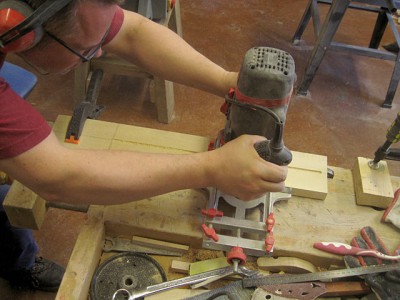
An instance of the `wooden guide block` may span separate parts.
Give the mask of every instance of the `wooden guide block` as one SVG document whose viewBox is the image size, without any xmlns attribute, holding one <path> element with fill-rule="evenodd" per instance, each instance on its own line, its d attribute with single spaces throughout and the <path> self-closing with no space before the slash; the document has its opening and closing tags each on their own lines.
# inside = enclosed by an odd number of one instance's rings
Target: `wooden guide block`
<svg viewBox="0 0 400 300">
<path fill-rule="evenodd" d="M 369 167 L 368 163 L 371 159 L 360 157 L 358 157 L 355 165 L 352 171 L 353 175 L 354 186 L 356 199 L 356 203 L 359 205 L 372 206 L 382 208 L 387 208 L 394 197 L 393 189 L 387 163 L 384 161 L 379 162 L 380 167 L 376 170 Z"/>
<path fill-rule="evenodd" d="M 22 185 L 19 181 L 14 180 L 7 194 L 3 203 L 4 208 L 11 225 L 16 227 L 27 228 L 35 229 L 36 230 L 40 228 L 44 220 L 47 209 L 45 200 L 41 198 L 28 188 Z"/>
<path fill-rule="evenodd" d="M 327 164 L 327 157 L 325 156 L 292 151 L 292 161 L 288 167 L 288 175 L 285 183 L 287 186 L 292 188 L 292 195 L 297 196 L 323 200 L 325 199 L 328 193 Z"/>
</svg>

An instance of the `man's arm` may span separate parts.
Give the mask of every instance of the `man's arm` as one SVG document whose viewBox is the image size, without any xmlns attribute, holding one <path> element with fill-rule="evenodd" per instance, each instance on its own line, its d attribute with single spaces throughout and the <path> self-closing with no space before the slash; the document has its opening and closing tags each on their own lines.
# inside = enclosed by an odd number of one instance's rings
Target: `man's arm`
<svg viewBox="0 0 400 300">
<path fill-rule="evenodd" d="M 201 153 L 180 155 L 168 154 L 154 154 L 135 152 L 91 150 L 70 150 L 60 144 L 54 134 L 50 134 L 46 139 L 31 149 L 16 157 L 0 160 L 0 169 L 30 188 L 46 200 L 66 203 L 117 204 L 133 201 L 177 190 L 189 188 L 201 188 L 209 186 L 215 186 L 223 191 L 240 198 L 246 200 L 260 196 L 268 191 L 278 191 L 283 190 L 287 169 L 267 162 L 260 158 L 252 144 L 265 138 L 256 136 L 242 136 L 216 150 Z"/>
<path fill-rule="evenodd" d="M 124 21 L 120 31 L 116 36 L 104 49 L 117 55 L 139 66 L 153 74 L 165 79 L 203 90 L 223 97 L 228 91 L 232 87 L 236 85 L 237 77 L 237 73 L 233 72 L 229 72 L 212 62 L 194 49 L 174 32 L 165 27 L 147 19 L 136 13 L 128 11 L 124 11 Z"/>
</svg>

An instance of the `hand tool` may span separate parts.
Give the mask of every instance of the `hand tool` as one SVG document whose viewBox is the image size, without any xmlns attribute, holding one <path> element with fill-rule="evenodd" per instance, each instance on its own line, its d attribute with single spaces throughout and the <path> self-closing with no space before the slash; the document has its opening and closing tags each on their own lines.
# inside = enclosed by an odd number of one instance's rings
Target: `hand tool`
<svg viewBox="0 0 400 300">
<path fill-rule="evenodd" d="M 102 262 L 96 270 L 90 284 L 90 300 L 110 300 L 115 292 L 120 289 L 126 289 L 130 290 L 139 289 L 156 284 L 167 281 L 167 278 L 165 272 L 158 262 L 150 256 L 142 253 L 130 252 L 115 254 Z"/>
<path fill-rule="evenodd" d="M 387 129 L 386 139 L 385 143 L 376 150 L 374 159 L 368 163 L 371 169 L 379 169 L 379 161 L 384 159 L 395 160 L 400 160 L 400 149 L 390 149 L 391 145 L 397 142 L 400 138 L 400 111 L 396 118 L 392 123 L 388 130 Z"/>
<path fill-rule="evenodd" d="M 243 287 L 251 287 L 275 284 L 296 283 L 302 282 L 323 281 L 328 281 L 332 279 L 339 278 L 343 278 L 357 276 L 361 275 L 382 273 L 387 272 L 393 270 L 398 270 L 400 267 L 400 263 L 393 263 L 395 264 L 382 265 L 378 265 L 359 267 L 347 269 L 342 269 L 336 270 L 302 274 L 287 274 L 271 275 L 259 277 L 243 278 Z"/>
<path fill-rule="evenodd" d="M 381 222 L 390 222 L 398 228 L 400 229 L 400 200 L 399 202 L 400 189 L 397 189 L 394 194 L 394 197 L 389 206 L 385 211 L 381 218 Z"/>
<path fill-rule="evenodd" d="M 387 260 L 400 260 L 400 255 L 387 255 L 382 253 L 375 249 L 364 249 L 346 244 L 342 243 L 332 242 L 319 242 L 314 244 L 314 248 L 331 253 L 342 255 L 368 256 L 371 256 Z"/>
<path fill-rule="evenodd" d="M 186 277 L 153 285 L 149 286 L 137 291 L 125 289 L 120 289 L 116 291 L 113 295 L 112 299 L 114 300 L 119 295 L 121 295 L 129 297 L 128 300 L 132 300 L 137 299 L 174 288 L 184 286 L 207 282 L 208 283 L 225 277 L 231 275 L 236 274 L 244 276 L 255 276 L 258 271 L 256 270 L 250 270 L 242 266 L 238 265 L 238 261 L 235 260 L 232 266 L 229 266 L 222 268 Z"/>
<path fill-rule="evenodd" d="M 79 141 L 80 136 L 84 127 L 85 122 L 87 118 L 94 119 L 98 118 L 100 114 L 106 107 L 96 104 L 97 100 L 100 90 L 103 73 L 102 69 L 97 69 L 93 71 L 91 76 L 85 100 L 80 103 L 74 110 L 73 115 L 68 126 L 65 139 L 65 142 L 77 144 Z"/>
<path fill-rule="evenodd" d="M 237 86 L 229 92 L 221 109 L 226 116 L 225 128 L 219 132 L 216 139 L 210 145 L 210 150 L 222 147 L 226 143 L 244 134 L 250 134 L 264 136 L 266 140 L 255 144 L 255 149 L 264 160 L 280 165 L 286 165 L 290 163 L 292 158 L 290 151 L 283 145 L 283 130 L 286 119 L 286 114 L 296 77 L 294 59 L 286 52 L 278 49 L 267 47 L 255 47 L 246 52 L 239 74 Z M 269 193 L 257 199 L 245 202 L 212 186 L 209 190 L 209 198 L 207 209 L 203 210 L 204 220 L 202 227 L 204 233 L 203 238 L 203 247 L 216 250 L 229 251 L 234 247 L 242 247 L 248 254 L 257 256 L 272 255 L 274 244 L 273 230 L 275 221 L 273 211 L 273 204 L 280 200 L 286 200 L 290 198 L 291 189 L 287 189 L 281 193 Z M 245 261 L 245 256 L 235 251 L 232 255 L 240 254 L 235 258 Z"/>
<path fill-rule="evenodd" d="M 275 284 L 261 286 L 254 293 L 255 295 L 258 291 L 259 297 L 253 297 L 252 300 L 257 300 L 274 299 L 272 295 L 285 297 L 292 299 L 311 300 L 323 295 L 324 297 L 335 296 L 365 295 L 371 293 L 371 289 L 366 284 L 361 281 L 337 281 L 335 282 L 309 282 L 301 283 L 279 284 L 273 285 Z M 264 295 L 264 298 L 260 297 Z"/>
</svg>

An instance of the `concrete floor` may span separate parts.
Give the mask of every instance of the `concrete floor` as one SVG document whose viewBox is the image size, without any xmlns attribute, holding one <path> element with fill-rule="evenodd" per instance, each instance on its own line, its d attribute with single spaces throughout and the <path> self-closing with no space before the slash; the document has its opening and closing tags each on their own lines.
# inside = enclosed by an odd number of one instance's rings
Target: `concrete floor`
<svg viewBox="0 0 400 300">
<path fill-rule="evenodd" d="M 400 94 L 396 95 L 391 109 L 381 109 L 393 68 L 392 62 L 328 51 L 311 85 L 307 97 L 293 96 L 289 107 L 285 132 L 285 143 L 289 149 L 328 156 L 328 165 L 351 169 L 357 157 L 372 157 L 375 151 L 385 140 L 386 130 L 399 112 Z M 250 0 L 246 1 L 228 0 L 213 1 L 203 0 L 181 0 L 181 8 L 184 39 L 200 52 L 227 69 L 238 70 L 246 51 L 253 46 L 271 46 L 287 51 L 294 57 L 299 83 L 312 48 L 314 38 L 311 24 L 307 29 L 299 46 L 292 46 L 291 41 L 308 0 Z M 106 106 L 106 111 L 100 116 L 102 120 L 212 137 L 224 126 L 225 118 L 218 110 L 224 99 L 203 92 L 175 84 L 175 119 L 169 125 L 157 123 L 155 106 L 149 101 L 148 84 L 146 80 L 120 76 L 111 76 L 106 73 L 98 103 Z M 66 266 L 79 231 L 85 219 L 85 214 L 54 209 L 50 209 L 42 229 L 34 233 L 40 246 L 40 254 Z M 50 121 L 54 121 L 58 114 L 71 114 L 74 106 L 72 95 L 74 73 L 65 75 L 42 77 L 28 100 Z M 363 46 L 368 45 L 376 17 L 371 13 L 349 10 L 334 40 Z M 23 292 L 11 290 L 5 281 L 0 281 L 0 299 L 54 299 L 55 293 Z M 400 164 L 389 161 L 391 175 L 400 176 Z M 393 41 L 391 33 L 387 31 L 382 44 Z M 11 61 L 23 64 L 18 58 L 10 56 Z M 322 10 L 322 16 L 327 10 L 326 5 Z"/>
</svg>

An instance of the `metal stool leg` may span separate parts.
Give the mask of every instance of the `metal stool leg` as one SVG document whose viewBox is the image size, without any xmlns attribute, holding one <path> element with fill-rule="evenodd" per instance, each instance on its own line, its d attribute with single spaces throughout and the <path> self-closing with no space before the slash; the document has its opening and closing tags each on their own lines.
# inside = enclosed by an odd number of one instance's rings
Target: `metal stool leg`
<svg viewBox="0 0 400 300">
<path fill-rule="evenodd" d="M 382 10 L 378 13 L 377 21 L 376 21 L 374 29 L 373 34 L 370 41 L 369 48 L 373 48 L 376 49 L 378 48 L 386 28 L 388 21 L 387 13 L 384 9 L 380 9 Z"/>
<path fill-rule="evenodd" d="M 386 96 L 385 100 L 382 106 L 382 107 L 387 108 L 391 108 L 392 106 L 392 102 L 397 89 L 400 78 L 400 53 L 398 53 L 395 63 L 395 64 L 391 79 Z"/>
<path fill-rule="evenodd" d="M 292 39 L 292 43 L 295 44 L 297 44 L 305 30 L 311 17 L 311 10 L 312 2 L 315 0 L 310 0 L 303 15 L 298 27 Z"/>
<path fill-rule="evenodd" d="M 338 28 L 346 10 L 349 6 L 350 0 L 335 0 L 332 4 L 329 11 L 320 33 L 319 33 L 317 41 L 312 53 L 308 61 L 304 75 L 301 82 L 298 87 L 297 92 L 298 95 L 306 95 L 308 89 L 319 66 L 326 52 L 330 45 L 334 35 Z"/>
<path fill-rule="evenodd" d="M 383 102 L 382 107 L 387 108 L 391 108 L 392 106 L 393 99 L 397 89 L 400 78 L 400 53 L 398 53 L 396 58 L 394 67 L 391 79 L 386 96 L 384 103 Z M 397 27 L 392 18 L 389 12 L 386 12 L 386 17 L 394 35 L 395 39 L 398 44 L 400 44 L 400 35 L 397 29 Z"/>
</svg>

